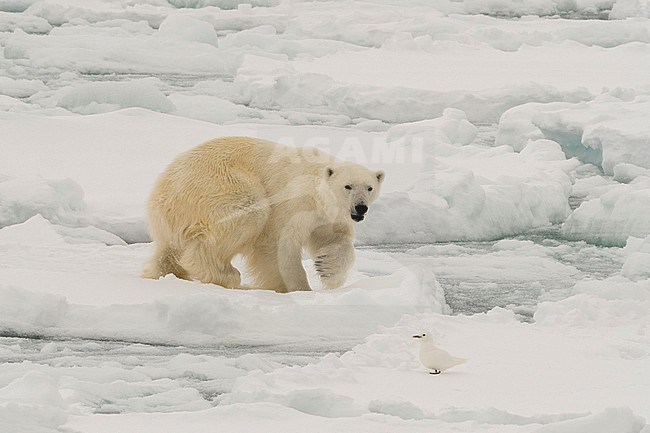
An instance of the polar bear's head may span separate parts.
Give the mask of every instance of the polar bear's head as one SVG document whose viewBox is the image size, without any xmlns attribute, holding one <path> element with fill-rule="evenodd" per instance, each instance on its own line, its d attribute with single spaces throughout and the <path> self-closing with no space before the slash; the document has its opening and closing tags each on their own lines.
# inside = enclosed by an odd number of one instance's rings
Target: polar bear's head
<svg viewBox="0 0 650 433">
<path fill-rule="evenodd" d="M 380 186 L 385 176 L 383 171 L 374 172 L 356 164 L 348 163 L 331 165 L 326 168 L 325 175 L 327 177 L 330 190 L 336 199 L 340 213 L 347 215 L 355 222 L 359 222 L 364 219 L 370 204 L 375 200 L 379 193 Z"/>
</svg>

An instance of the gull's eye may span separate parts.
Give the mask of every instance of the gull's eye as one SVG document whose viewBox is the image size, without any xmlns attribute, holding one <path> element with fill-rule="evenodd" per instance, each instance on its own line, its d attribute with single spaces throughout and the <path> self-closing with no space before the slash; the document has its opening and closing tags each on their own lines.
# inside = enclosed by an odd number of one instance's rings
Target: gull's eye
<svg viewBox="0 0 650 433">
<path fill-rule="evenodd" d="M 423 333 L 422 336 L 423 337 L 425 337 L 427 335 Z"/>
<path fill-rule="evenodd" d="M 350 190 L 352 189 L 352 186 L 348 184 L 349 185 L 345 185 L 345 189 Z"/>
<path fill-rule="evenodd" d="M 373 187 L 368 187 L 368 189 L 367 189 L 369 192 L 373 191 Z"/>
</svg>

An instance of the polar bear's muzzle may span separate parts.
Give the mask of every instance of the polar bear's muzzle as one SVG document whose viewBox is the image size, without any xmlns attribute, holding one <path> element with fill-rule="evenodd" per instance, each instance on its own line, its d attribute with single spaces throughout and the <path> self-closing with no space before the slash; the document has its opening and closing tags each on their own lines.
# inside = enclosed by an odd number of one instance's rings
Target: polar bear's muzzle
<svg viewBox="0 0 650 433">
<path fill-rule="evenodd" d="M 363 221 L 368 210 L 368 206 L 364 204 L 359 204 L 355 206 L 354 207 L 354 211 L 355 212 L 351 213 L 351 217 L 354 221 L 358 222 Z"/>
</svg>

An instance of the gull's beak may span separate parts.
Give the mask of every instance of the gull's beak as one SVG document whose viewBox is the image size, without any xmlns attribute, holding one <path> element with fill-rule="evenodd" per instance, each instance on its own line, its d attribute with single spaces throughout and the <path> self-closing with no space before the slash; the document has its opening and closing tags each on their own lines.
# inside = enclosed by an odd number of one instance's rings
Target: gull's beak
<svg viewBox="0 0 650 433">
<path fill-rule="evenodd" d="M 422 338 L 422 336 L 420 335 L 413 335 L 412 338 Z"/>
</svg>

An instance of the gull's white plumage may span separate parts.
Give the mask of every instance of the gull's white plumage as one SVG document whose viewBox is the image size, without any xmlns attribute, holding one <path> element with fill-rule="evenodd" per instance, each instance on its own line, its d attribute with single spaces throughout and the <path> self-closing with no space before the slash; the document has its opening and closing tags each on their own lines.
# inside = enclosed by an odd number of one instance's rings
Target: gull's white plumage
<svg viewBox="0 0 650 433">
<path fill-rule="evenodd" d="M 413 338 L 419 339 L 420 343 L 419 359 L 426 368 L 432 370 L 430 373 L 434 374 L 438 374 L 455 366 L 466 362 L 467 359 L 455 357 L 444 350 L 439 348 L 434 345 L 431 336 L 427 334 L 413 335 Z"/>
</svg>

